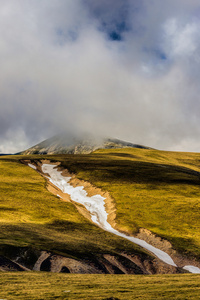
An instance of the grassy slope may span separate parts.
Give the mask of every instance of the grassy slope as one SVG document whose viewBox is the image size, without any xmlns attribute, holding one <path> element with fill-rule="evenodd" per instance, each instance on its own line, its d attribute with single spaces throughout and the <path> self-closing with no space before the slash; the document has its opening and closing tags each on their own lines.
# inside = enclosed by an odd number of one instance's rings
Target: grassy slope
<svg viewBox="0 0 200 300">
<path fill-rule="evenodd" d="M 200 299 L 200 287 L 199 285 L 200 275 L 159 275 L 155 276 L 111 275 L 85 275 L 45 273 L 42 272 L 38 273 L 33 272 L 29 273 L 24 272 L 20 273 L 0 273 L 0 298 L 9 300 L 18 299 L 43 299 L 47 300 L 54 299 L 89 299 L 93 300 L 114 299 L 126 300 L 131 299 L 187 299 Z"/>
<path fill-rule="evenodd" d="M 88 180 L 97 186 L 110 192 L 116 203 L 117 213 L 117 223 L 119 228 L 134 233 L 141 227 L 146 228 L 157 234 L 166 238 L 172 242 L 175 248 L 181 251 L 200 257 L 199 215 L 200 201 L 200 190 L 199 186 L 200 180 L 200 154 L 193 153 L 168 152 L 155 150 L 133 149 L 126 149 L 100 150 L 90 155 L 62 155 L 48 156 L 54 160 L 59 160 L 71 171 L 76 173 L 79 178 Z M 46 214 L 46 222 L 44 217 L 34 213 L 36 219 L 35 224 L 47 222 L 45 225 L 39 224 L 46 229 L 54 231 L 54 223 L 56 219 L 60 219 L 60 222 L 71 222 L 72 229 L 77 223 L 82 221 L 85 234 L 83 240 L 90 231 L 88 227 L 98 232 L 101 238 L 104 234 L 81 217 L 77 215 L 76 211 L 71 204 L 64 204 L 55 197 L 43 190 L 48 200 L 41 196 L 39 201 L 43 203 L 43 213 Z M 15 176 L 21 174 L 24 169 L 27 179 L 30 173 L 33 180 L 38 180 L 37 187 L 44 188 L 44 181 L 36 172 L 20 165 L 20 172 L 15 168 Z M 7 170 L 11 170 L 12 163 L 20 158 L 13 156 Z M 23 189 L 23 196 L 29 193 L 28 199 L 32 203 L 30 192 Z M 45 210 L 51 198 L 52 211 Z M 35 183 L 25 184 L 30 190 L 34 189 Z M 78 238 L 73 229 L 69 234 Z M 42 158 L 42 156 L 27 156 L 30 158 Z M 63 218 L 62 210 L 66 209 L 66 214 Z M 26 214 L 30 214 L 30 207 L 26 210 Z M 73 215 L 67 215 L 72 209 Z M 51 217 L 53 211 L 57 213 Z M 6 216 L 13 213 L 9 211 Z M 13 198 L 16 192 L 16 189 L 13 193 Z M 60 230 L 63 226 L 58 225 Z M 80 244 L 85 242 L 81 239 Z M 6 156 L 4 164 L 8 159 Z M 19 195 L 20 202 L 22 196 Z M 43 234 L 46 236 L 47 231 Z M 5 186 L 5 190 L 9 187 Z M 109 235 L 105 232 L 105 236 Z"/>
<path fill-rule="evenodd" d="M 79 177 L 90 181 L 97 186 L 109 191 L 115 199 L 117 208 L 117 221 L 119 226 L 133 232 L 140 227 L 145 227 L 171 240 L 177 248 L 199 255 L 199 238 L 198 234 L 199 222 L 198 212 L 200 195 L 199 178 L 200 154 L 159 152 L 151 150 L 125 149 L 123 150 L 109 150 L 99 151 L 91 155 L 63 156 L 55 156 L 51 159 L 59 160 Z M 45 181 L 33 170 L 18 163 L 20 157 L 0 158 L 0 185 L 1 190 L 0 199 L 0 217 L 1 223 L 0 244 L 26 245 L 33 242 L 37 247 L 51 250 L 56 249 L 61 252 L 70 253 L 79 247 L 83 253 L 94 249 L 99 251 L 103 249 L 113 251 L 120 248 L 131 247 L 129 243 L 124 242 L 120 245 L 117 238 L 103 232 L 83 218 L 70 203 L 64 203 L 45 190 Z M 43 273 L 0 273 L 0 297 L 4 299 L 103 299 L 114 297 L 121 299 L 199 299 L 199 275 L 170 275 L 148 276 L 117 275 L 111 276 L 53 274 Z M 42 156 L 32 156 L 33 160 Z"/>
<path fill-rule="evenodd" d="M 45 187 L 46 183 L 45 179 L 32 169 L 22 164 L 13 156 L 10 161 L 6 158 L 0 160 L 0 231 L 0 253 L 5 250 L 7 245 L 18 246 L 31 246 L 40 249 L 53 251 L 57 253 L 66 254 L 77 257 L 103 252 L 113 253 L 126 249 L 132 251 L 139 248 L 129 242 L 112 235 L 100 229 L 91 223 L 78 213 L 73 204 L 62 201 L 57 197 L 48 192 Z"/>
<path fill-rule="evenodd" d="M 185 253 L 200 257 L 199 215 L 200 201 L 200 189 L 199 185 L 200 181 L 200 154 L 192 153 L 167 152 L 163 151 L 134 149 L 116 149 L 114 150 L 100 150 L 89 156 L 78 156 L 74 158 L 67 157 L 63 158 L 65 166 L 77 174 L 78 177 L 89 181 L 101 188 L 110 192 L 116 203 L 117 213 L 117 220 L 118 227 L 131 233 L 136 232 L 140 227 L 144 227 L 161 236 L 166 238 L 171 241 L 176 249 Z"/>
<path fill-rule="evenodd" d="M 176 249 L 200 257 L 199 216 L 200 200 L 200 190 L 199 186 L 200 180 L 200 154 L 193 153 L 168 152 L 155 150 L 133 149 L 128 149 L 100 150 L 90 155 L 63 155 L 49 156 L 55 160 L 60 160 L 71 171 L 76 173 L 79 178 L 88 180 L 97 186 L 110 192 L 116 203 L 117 213 L 117 223 L 119 228 L 134 233 L 141 227 L 146 228 L 157 234 L 166 238 L 172 242 Z M 15 172 L 9 176 L 16 179 L 19 185 L 19 173 L 22 177 L 23 187 L 18 189 L 17 195 L 19 200 L 24 199 L 28 199 L 30 204 L 28 204 L 25 214 L 31 215 L 30 208 L 34 204 L 33 195 L 37 198 L 37 201 L 43 209 L 38 212 L 33 210 L 34 222 L 30 223 L 31 217 L 26 225 L 26 228 L 35 226 L 41 231 L 38 226 L 44 226 L 45 231 L 42 238 L 46 240 L 46 234 L 48 230 L 54 231 L 54 225 L 52 225 L 56 220 L 60 219 L 61 225 L 58 225 L 58 230 L 63 229 L 62 222 L 68 222 L 72 228 L 70 235 L 74 236 L 78 239 L 78 231 L 74 233 L 74 225 L 77 229 L 77 221 L 83 223 L 85 235 L 81 240 L 80 244 L 84 243 L 84 239 L 91 230 L 87 228 L 93 228 L 94 232 L 99 230 L 95 226 L 91 225 L 79 215 L 71 204 L 62 203 L 55 197 L 44 190 L 44 180 L 36 172 L 17 163 L 18 159 L 22 157 L 12 156 L 10 157 L 1 158 L 0 162 L 8 165 L 7 166 L 6 172 Z M 4 193 L 7 189 L 9 194 L 16 198 L 16 189 L 8 187 L 6 183 L 10 177 L 5 174 L 5 166 L 2 166 L 1 176 L 5 182 Z M 6 210 L 4 214 L 8 218 L 14 214 L 14 212 Z M 52 211 L 45 208 L 49 205 L 49 200 L 53 206 Z M 40 156 L 27 156 L 30 158 L 43 158 Z M 23 222 L 20 221 L 16 226 L 22 226 Z M 26 202 L 21 203 L 23 211 Z M 61 214 L 64 208 L 66 211 L 66 215 Z M 99 235 L 103 237 L 104 233 L 99 231 Z M 17 167 L 12 168 L 14 161 Z M 24 182 L 24 177 L 30 182 Z M 9 207 L 14 207 L 12 201 Z M 73 214 L 69 215 L 69 211 L 73 211 Z M 15 211 L 15 215 L 20 213 Z M 31 189 L 34 193 L 30 194 Z M 15 185 L 16 181 L 11 184 Z M 64 233 L 69 234 L 70 231 Z M 39 188 L 38 192 L 35 190 Z"/>
</svg>

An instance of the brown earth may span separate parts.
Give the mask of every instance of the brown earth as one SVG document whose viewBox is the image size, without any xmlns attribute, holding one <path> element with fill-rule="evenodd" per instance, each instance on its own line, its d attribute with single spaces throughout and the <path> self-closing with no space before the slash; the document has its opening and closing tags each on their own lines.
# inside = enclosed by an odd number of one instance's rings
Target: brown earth
<svg viewBox="0 0 200 300">
<path fill-rule="evenodd" d="M 164 251 L 165 252 L 169 255 L 170 255 L 173 260 L 177 266 L 178 265 L 181 268 L 187 265 L 192 265 L 197 267 L 200 268 L 200 262 L 196 260 L 198 259 L 183 256 L 175 250 L 170 242 L 166 240 L 161 238 L 162 237 L 157 236 L 150 231 L 146 229 L 142 228 L 140 228 L 139 233 L 135 236 L 138 238 L 144 240 L 148 243 L 157 248 Z"/>
</svg>

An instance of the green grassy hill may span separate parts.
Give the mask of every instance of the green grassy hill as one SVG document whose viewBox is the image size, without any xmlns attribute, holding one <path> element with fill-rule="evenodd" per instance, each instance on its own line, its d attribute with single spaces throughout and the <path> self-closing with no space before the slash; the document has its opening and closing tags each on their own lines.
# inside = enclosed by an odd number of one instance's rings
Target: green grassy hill
<svg viewBox="0 0 200 300">
<path fill-rule="evenodd" d="M 81 257 L 90 256 L 94 253 L 103 253 L 101 252 L 113 253 L 124 250 L 142 253 L 138 247 L 129 242 L 119 238 L 104 231 L 94 225 L 82 216 L 77 210 L 73 204 L 61 201 L 58 197 L 51 194 L 46 188 L 46 180 L 40 175 L 32 169 L 20 163 L 16 157 L 8 158 L 0 160 L 0 224 L 1 228 L 0 235 L 0 253 L 5 253 L 10 246 L 17 247 L 24 247 L 31 246 L 41 250 L 46 250 L 65 255 L 69 255 L 73 257 Z"/>
<path fill-rule="evenodd" d="M 43 226 L 43 237 L 39 239 L 41 245 L 49 234 L 49 229 L 56 237 L 55 228 L 62 229 L 64 224 L 70 224 L 71 233 L 75 237 L 80 245 L 84 244 L 85 238 L 89 235 L 88 227 L 95 232 L 95 243 L 90 247 L 112 247 L 108 242 L 111 235 L 103 232 L 79 215 L 72 204 L 62 202 L 56 197 L 48 193 L 45 189 L 45 180 L 33 170 L 19 163 L 21 158 L 38 159 L 48 157 L 55 161 L 61 161 L 63 166 L 69 169 L 69 171 L 75 173 L 78 178 L 90 181 L 94 185 L 110 193 L 116 203 L 116 216 L 117 228 L 132 233 L 136 233 L 140 227 L 146 228 L 156 234 L 169 240 L 178 251 L 200 258 L 199 214 L 200 202 L 200 154 L 192 153 L 169 152 L 154 150 L 127 148 L 129 149 L 116 149 L 98 150 L 92 154 L 86 155 L 22 156 L 16 156 L 1 158 L 1 197 L 1 219 L 6 227 L 6 239 L 15 244 L 16 240 L 8 234 L 14 225 L 18 229 L 16 235 L 22 236 L 21 230 L 25 223 L 28 232 L 34 229 L 35 235 L 29 235 L 30 241 L 25 240 L 21 237 L 16 237 L 21 244 L 29 242 L 38 235 L 39 226 Z M 80 222 L 84 233 L 79 239 L 78 226 Z M 104 246 L 98 240 L 98 236 L 104 236 Z M 60 251 L 63 243 L 58 243 Z M 117 243 L 117 237 L 111 238 Z M 74 251 L 72 246 L 69 251 Z M 52 244 L 48 241 L 48 245 Z"/>
<path fill-rule="evenodd" d="M 105 252 L 115 255 L 126 249 L 127 253 L 137 254 L 150 259 L 152 258 L 132 243 L 103 231 L 84 218 L 71 203 L 61 201 L 59 198 L 49 193 L 46 188 L 46 181 L 36 171 L 20 163 L 22 159 L 40 160 L 46 158 L 56 161 L 61 161 L 62 165 L 81 179 L 90 181 L 94 185 L 110 193 L 115 202 L 117 228 L 130 233 L 136 233 L 141 227 L 149 229 L 154 233 L 169 240 L 175 249 L 186 255 L 200 258 L 199 216 L 200 198 L 200 154 L 192 153 L 167 152 L 163 151 L 139 149 L 110 149 L 106 150 L 99 150 L 89 155 L 60 155 L 48 156 L 42 155 L 0 157 L 0 227 L 0 254 L 4 255 L 9 252 L 15 251 L 18 247 L 30 246 L 40 250 L 46 250 L 69 257 L 77 259 L 98 255 Z M 198 299 L 199 291 L 199 275 L 168 275 L 140 276 L 80 275 L 53 274 L 43 273 L 0 273 L 1 285 L 0 294 L 1 298 L 16 299 L 45 299 L 89 299 L 102 299 L 159 299 Z M 66 290 L 71 292 L 66 295 Z"/>
<path fill-rule="evenodd" d="M 109 192 L 115 201 L 116 205 L 116 221 L 119 229 L 127 231 L 130 233 L 136 233 L 140 227 L 145 228 L 162 237 L 167 239 L 173 244 L 174 248 L 184 253 L 200 258 L 200 240 L 199 231 L 200 223 L 199 219 L 200 199 L 200 154 L 194 153 L 169 152 L 163 151 L 139 149 L 117 149 L 113 150 L 100 150 L 87 157 L 81 156 L 73 159 L 67 158 L 63 159 L 63 165 L 76 174 L 80 179 L 89 180 L 92 184 Z"/>
</svg>

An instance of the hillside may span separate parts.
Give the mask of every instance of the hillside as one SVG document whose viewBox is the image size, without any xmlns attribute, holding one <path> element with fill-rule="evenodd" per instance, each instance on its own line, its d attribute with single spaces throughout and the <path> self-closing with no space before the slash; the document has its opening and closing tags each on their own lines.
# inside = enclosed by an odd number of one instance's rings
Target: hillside
<svg viewBox="0 0 200 300">
<path fill-rule="evenodd" d="M 161 263 L 158 268 L 158 260 L 136 245 L 121 238 L 104 231 L 96 226 L 80 214 L 76 207 L 69 200 L 61 201 L 59 197 L 50 193 L 46 188 L 46 180 L 34 170 L 20 162 L 19 158 L 13 156 L 0 160 L 1 201 L 0 208 L 0 271 L 16 270 L 21 271 L 29 269 L 45 271 L 79 273 L 102 273 L 121 274 L 123 273 L 142 274 L 170 272 L 170 267 Z M 135 256 L 135 260 L 131 258 L 131 254 Z"/>
<path fill-rule="evenodd" d="M 200 154 L 196 153 L 186 153 L 139 149 L 117 149 L 115 150 L 100 150 L 89 156 L 87 162 L 83 158 L 79 158 L 78 162 L 66 159 L 62 164 L 72 172 L 74 171 L 79 178 L 89 181 L 96 186 L 109 192 L 113 199 L 115 199 L 116 211 L 116 227 L 121 230 L 134 234 L 138 232 L 141 227 L 149 230 L 155 234 L 164 238 L 171 242 L 175 249 L 193 257 L 200 258 L 199 218 L 200 198 Z"/>
<path fill-rule="evenodd" d="M 92 136 L 85 136 L 81 138 L 75 138 L 64 134 L 60 135 L 57 135 L 38 144 L 26 150 L 19 153 L 20 154 L 28 155 L 33 154 L 88 154 L 98 149 L 124 148 L 130 147 L 135 148 L 143 148 L 147 149 L 148 147 L 131 143 L 116 139 L 110 138 L 96 138 Z"/>
<path fill-rule="evenodd" d="M 111 215 L 110 222 L 118 230 L 143 239 L 170 254 L 180 267 L 186 264 L 199 266 L 200 249 L 199 228 L 199 220 L 200 192 L 199 183 L 200 155 L 195 153 L 183 153 L 152 150 L 126 148 L 128 149 L 114 149 L 100 150 L 88 155 L 37 155 L 1 157 L 1 164 L 1 225 L 4 229 L 1 233 L 1 252 L 4 256 L 10 247 L 10 259 L 16 253 L 24 253 L 28 248 L 32 256 L 40 257 L 41 251 L 50 251 L 49 260 L 52 260 L 54 254 L 77 259 L 83 263 L 83 257 L 88 259 L 90 265 L 97 261 L 102 263 L 102 257 L 105 253 L 110 255 L 122 263 L 124 252 L 140 260 L 140 266 L 145 261 L 148 266 L 143 272 L 157 273 L 175 272 L 157 261 L 157 270 L 154 264 L 155 258 L 137 246 L 121 238 L 115 236 L 95 226 L 78 212 L 79 206 L 63 201 L 49 193 L 46 189 L 46 180 L 34 170 L 20 163 L 28 160 L 35 165 L 41 164 L 42 160 L 47 159 L 53 162 L 61 162 L 62 168 L 69 170 L 76 178 L 90 183 L 104 192 L 108 192 L 113 200 L 114 209 Z M 115 269 L 112 265 L 112 272 L 120 272 L 120 268 Z M 30 251 L 34 247 L 37 251 Z"/>
</svg>

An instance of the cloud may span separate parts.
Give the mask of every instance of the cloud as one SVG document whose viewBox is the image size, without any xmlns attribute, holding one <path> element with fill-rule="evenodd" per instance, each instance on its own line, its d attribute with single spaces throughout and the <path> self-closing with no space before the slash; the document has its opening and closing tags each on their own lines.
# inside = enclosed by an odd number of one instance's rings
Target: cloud
<svg viewBox="0 0 200 300">
<path fill-rule="evenodd" d="M 111 136 L 161 149 L 199 151 L 200 145 L 198 139 L 200 131 L 200 121 L 198 117 L 200 106 L 198 97 L 199 93 L 200 59 L 199 19 L 200 7 L 199 1 L 171 0 L 167 1 L 156 0 L 152 1 L 122 0 L 97 1 L 85 0 L 68 1 L 54 0 L 28 0 L 11 1 L 2 0 L 0 4 L 0 55 L 1 59 L 0 82 L 0 152 L 14 152 L 22 150 L 61 131 L 68 131 L 72 133 L 89 132 L 99 135 Z"/>
</svg>

